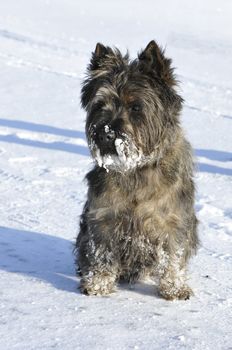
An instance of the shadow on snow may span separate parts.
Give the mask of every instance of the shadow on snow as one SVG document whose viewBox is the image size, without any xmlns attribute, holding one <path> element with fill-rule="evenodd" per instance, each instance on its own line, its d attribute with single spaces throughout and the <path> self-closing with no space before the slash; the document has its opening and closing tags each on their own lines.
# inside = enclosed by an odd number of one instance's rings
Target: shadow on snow
<svg viewBox="0 0 232 350">
<path fill-rule="evenodd" d="M 45 142 L 20 138 L 13 134 L 9 135 L 0 135 L 0 142 L 4 142 L 17 144 L 25 146 L 35 147 L 43 149 L 56 150 L 71 153 L 77 154 L 85 156 L 89 156 L 89 151 L 87 147 L 64 142 L 54 141 L 56 142 Z"/>
<path fill-rule="evenodd" d="M 89 156 L 89 149 L 85 146 L 72 144 L 72 143 L 61 142 L 59 141 L 47 142 L 22 138 L 14 134 L 10 134 L 8 135 L 0 135 L 0 142 L 4 142 L 17 144 L 27 146 L 40 148 L 45 149 L 55 150 L 77 154 L 85 156 Z M 80 131 L 68 129 L 64 129 L 52 126 L 22 121 L 16 120 L 0 119 L 0 126 L 18 129 L 23 130 L 27 130 L 32 132 L 45 133 L 59 136 L 79 139 L 86 140 L 85 133 Z"/>
<path fill-rule="evenodd" d="M 21 230 L 4 227 L 0 227 L 0 269 L 4 270 L 8 272 L 17 273 L 25 275 L 39 279 L 49 283 L 58 289 L 70 292 L 77 293 L 77 281 L 75 280 L 74 259 L 72 252 L 73 247 L 71 241 L 62 238 L 42 233 Z"/>
<path fill-rule="evenodd" d="M 52 126 L 41 124 L 34 123 L 17 120 L 4 119 L 0 119 L 0 126 L 2 126 L 10 128 L 14 128 L 22 130 L 28 130 L 28 131 L 44 133 L 50 134 L 67 137 L 78 138 L 85 140 L 85 134 L 84 132 L 68 129 L 64 129 Z"/>
<path fill-rule="evenodd" d="M 203 157 L 212 160 L 223 162 L 228 162 L 232 161 L 232 153 L 224 151 L 211 150 L 207 149 L 195 149 L 195 155 L 198 157 Z"/>
<path fill-rule="evenodd" d="M 224 151 L 213 150 L 207 149 L 195 149 L 194 151 L 196 156 L 199 157 L 206 158 L 210 160 L 222 162 L 232 162 L 232 153 Z M 211 164 L 203 163 L 201 161 L 197 161 L 197 171 L 223 175 L 232 176 L 232 169 L 228 168 L 226 168 Z"/>
<path fill-rule="evenodd" d="M 197 171 L 200 172 L 204 172 L 208 173 L 224 175 L 228 176 L 232 176 L 232 169 L 230 169 L 209 164 L 198 162 L 197 165 Z"/>
</svg>

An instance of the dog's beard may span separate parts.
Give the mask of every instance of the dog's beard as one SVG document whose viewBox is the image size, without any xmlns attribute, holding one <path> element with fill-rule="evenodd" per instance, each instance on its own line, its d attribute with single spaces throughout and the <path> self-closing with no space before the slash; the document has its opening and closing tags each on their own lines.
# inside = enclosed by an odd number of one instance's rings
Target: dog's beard
<svg viewBox="0 0 232 350">
<path fill-rule="evenodd" d="M 141 167 L 150 162 L 152 158 L 152 155 L 146 156 L 143 153 L 141 149 L 136 146 L 131 137 L 123 133 L 121 137 L 117 137 L 114 142 L 116 154 L 101 154 L 100 150 L 94 141 L 91 142 L 90 148 L 92 152 L 94 158 L 99 166 L 105 168 L 107 172 L 112 170 L 123 173 L 134 169 L 138 167 Z"/>
</svg>

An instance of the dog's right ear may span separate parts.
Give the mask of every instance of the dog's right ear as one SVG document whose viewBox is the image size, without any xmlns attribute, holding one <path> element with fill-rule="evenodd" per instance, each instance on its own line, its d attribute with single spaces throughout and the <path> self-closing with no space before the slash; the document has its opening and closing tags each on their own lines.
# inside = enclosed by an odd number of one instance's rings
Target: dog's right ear
<svg viewBox="0 0 232 350">
<path fill-rule="evenodd" d="M 93 97 L 97 87 L 98 86 L 93 78 L 99 75 L 101 75 L 101 67 L 103 63 L 106 58 L 112 51 L 109 47 L 105 47 L 102 43 L 97 43 L 95 50 L 92 54 L 91 61 L 90 59 L 90 64 L 88 65 L 87 72 L 88 73 L 86 79 L 84 80 L 81 92 L 81 98 L 82 108 L 86 108 L 88 104 L 91 100 Z"/>
<path fill-rule="evenodd" d="M 90 72 L 92 70 L 100 69 L 99 68 L 101 64 L 107 56 L 108 55 L 111 53 L 112 53 L 112 51 L 109 47 L 105 47 L 103 44 L 99 43 L 97 43 L 95 50 L 92 54 L 91 62 L 90 63 L 89 68 Z"/>
<path fill-rule="evenodd" d="M 94 77 L 101 75 L 101 67 L 104 61 L 111 52 L 112 54 L 112 49 L 109 48 L 100 43 L 97 43 L 96 47 L 94 52 L 92 52 L 92 56 L 90 62 L 90 63 L 87 69 L 87 74 L 88 72 L 86 79 L 84 80 L 81 92 L 81 98 L 82 108 L 86 108 L 89 102 L 93 97 L 97 87 L 95 80 L 94 82 Z"/>
<path fill-rule="evenodd" d="M 107 49 L 103 44 L 99 43 L 97 43 L 94 54 L 96 58 L 101 58 L 105 56 L 109 53 Z"/>
</svg>

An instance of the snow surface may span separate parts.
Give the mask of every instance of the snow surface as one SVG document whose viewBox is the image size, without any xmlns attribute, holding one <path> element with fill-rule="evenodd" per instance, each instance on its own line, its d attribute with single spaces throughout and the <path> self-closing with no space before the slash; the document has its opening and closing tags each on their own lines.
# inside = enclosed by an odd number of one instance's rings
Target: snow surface
<svg viewBox="0 0 232 350">
<path fill-rule="evenodd" d="M 186 1 L 182 0 L 144 1 L 36 0 L 8 0 L 0 2 L 0 187 L 1 195 L 0 266 L 0 349 L 36 350 L 41 349 L 111 349 L 193 349 L 197 350 L 232 349 L 232 141 L 232 23 L 232 2 L 227 0 Z M 86 144 L 84 133 L 85 115 L 79 104 L 80 86 L 91 52 L 98 41 L 117 46 L 125 52 L 128 47 L 133 57 L 153 38 L 167 48 L 167 54 L 173 58 L 181 85 L 181 92 L 186 102 L 182 119 L 185 130 L 194 147 L 198 163 L 196 208 L 200 222 L 201 249 L 190 265 L 191 278 L 190 283 L 195 292 L 195 297 L 187 301 L 168 302 L 158 297 L 151 283 L 139 283 L 132 289 L 125 285 L 119 287 L 117 292 L 109 297 L 88 297 L 80 294 L 77 288 L 79 281 L 75 276 L 72 252 L 72 247 L 77 231 L 79 217 L 86 197 L 86 184 L 82 179 L 92 164 Z"/>
</svg>

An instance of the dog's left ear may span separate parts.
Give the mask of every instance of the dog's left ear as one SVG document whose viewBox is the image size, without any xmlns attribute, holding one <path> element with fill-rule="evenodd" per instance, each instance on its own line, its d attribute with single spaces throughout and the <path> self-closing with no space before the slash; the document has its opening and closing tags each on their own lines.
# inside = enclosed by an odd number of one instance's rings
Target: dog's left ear
<svg viewBox="0 0 232 350">
<path fill-rule="evenodd" d="M 164 56 L 164 50 L 159 47 L 157 43 L 153 40 L 147 45 L 146 49 L 139 54 L 138 59 L 139 57 L 139 62 L 141 66 L 141 70 L 145 73 L 154 73 L 160 78 L 165 81 L 166 85 L 172 86 L 176 84 L 176 82 L 175 77 L 173 73 L 174 69 L 171 66 L 172 61 Z"/>
</svg>

